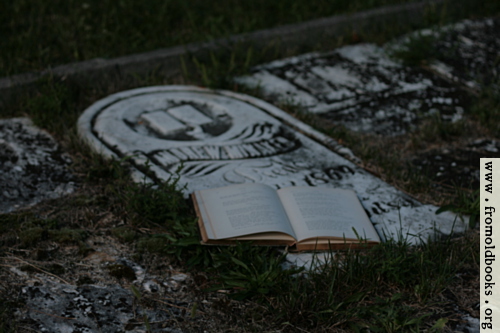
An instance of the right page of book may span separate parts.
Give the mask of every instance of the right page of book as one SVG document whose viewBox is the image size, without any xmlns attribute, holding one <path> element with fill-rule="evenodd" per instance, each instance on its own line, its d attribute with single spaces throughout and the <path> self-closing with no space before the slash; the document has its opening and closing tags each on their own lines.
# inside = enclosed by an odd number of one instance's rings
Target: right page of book
<svg viewBox="0 0 500 333">
<path fill-rule="evenodd" d="M 350 239 L 356 239 L 357 237 L 353 229 L 354 228 L 360 237 L 368 240 L 380 242 L 379 237 L 354 191 L 350 190 L 312 187 L 289 187 L 278 190 L 278 194 L 296 234 L 298 240 L 320 237 L 323 238 L 334 237 Z"/>
</svg>

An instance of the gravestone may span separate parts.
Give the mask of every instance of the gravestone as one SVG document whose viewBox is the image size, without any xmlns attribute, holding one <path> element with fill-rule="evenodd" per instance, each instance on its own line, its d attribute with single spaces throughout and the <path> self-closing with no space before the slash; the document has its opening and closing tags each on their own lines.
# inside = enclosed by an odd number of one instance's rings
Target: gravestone
<svg viewBox="0 0 500 333">
<path fill-rule="evenodd" d="M 7 213 L 20 208 L 32 205 L 47 199 L 53 199 L 72 192 L 75 187 L 72 176 L 67 168 L 71 162 L 70 157 L 63 153 L 49 134 L 35 127 L 28 118 L 0 119 L 0 213 Z"/>
<path fill-rule="evenodd" d="M 300 105 L 308 112 L 314 113 L 333 124 L 343 125 L 353 131 L 391 136 L 403 134 L 416 127 L 424 117 L 439 117 L 444 121 L 456 121 L 462 118 L 465 101 L 463 92 L 448 82 L 434 74 L 418 68 L 405 67 L 390 58 L 382 47 L 371 44 L 358 44 L 342 47 L 327 53 L 312 53 L 289 58 L 254 67 L 252 75 L 236 78 L 236 82 L 251 87 L 260 87 L 264 96 L 280 103 L 292 103 Z"/>
<path fill-rule="evenodd" d="M 192 191 L 234 184 L 253 182 L 264 183 L 279 188 L 289 186 L 316 186 L 352 189 L 357 193 L 364 207 L 382 238 L 406 237 L 414 242 L 437 233 L 448 234 L 453 230 L 462 231 L 466 226 L 451 213 L 435 214 L 436 206 L 422 204 L 369 173 L 352 162 L 355 158 L 350 151 L 279 109 L 261 100 L 248 96 L 226 91 L 213 91 L 197 87 L 181 86 L 159 86 L 131 90 L 111 95 L 97 102 L 84 111 L 78 122 L 79 133 L 95 149 L 106 156 L 119 159 L 127 157 L 134 167 L 133 177 L 137 181 L 162 181 L 178 174 L 180 184 L 186 196 Z"/>
</svg>

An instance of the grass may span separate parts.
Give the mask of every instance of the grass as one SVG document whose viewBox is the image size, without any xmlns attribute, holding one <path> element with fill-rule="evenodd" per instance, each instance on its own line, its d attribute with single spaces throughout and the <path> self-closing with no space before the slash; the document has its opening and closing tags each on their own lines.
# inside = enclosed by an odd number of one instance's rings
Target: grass
<svg viewBox="0 0 500 333">
<path fill-rule="evenodd" d="M 181 244 L 197 234 L 193 212 L 178 192 L 170 190 L 176 180 L 161 185 L 158 189 L 117 178 L 86 197 L 66 198 L 53 203 L 34 214 L 21 213 L 0 215 L 1 225 L 7 226 L 1 236 L 1 240 L 10 239 L 6 255 L 10 258 L 26 251 L 39 253 L 36 265 L 24 265 L 20 269 L 30 272 L 44 271 L 62 277 L 69 269 L 55 261 L 57 256 L 55 252 L 41 253 L 47 244 L 67 244 L 67 237 L 55 238 L 51 232 L 58 230 L 68 235 L 80 234 L 82 228 L 89 234 L 114 227 L 103 224 L 97 230 L 91 221 L 104 212 L 112 212 L 116 220 L 123 219 L 129 231 L 135 230 L 133 239 L 119 239 L 127 244 L 136 244 L 143 256 L 154 254 L 196 272 L 202 272 L 210 278 L 198 283 L 203 294 L 202 299 L 222 290 L 229 296 L 228 302 L 257 304 L 259 311 L 252 307 L 240 314 L 238 321 L 254 328 L 281 329 L 285 332 L 304 330 L 311 332 L 342 331 L 362 332 L 368 329 L 374 332 L 437 332 L 447 321 L 456 322 L 458 318 L 454 311 L 448 310 L 452 305 L 443 301 L 441 294 L 449 291 L 458 274 L 462 275 L 479 269 L 478 244 L 478 233 L 473 232 L 458 238 L 449 237 L 418 246 L 411 246 L 403 239 L 387 242 L 366 251 L 348 251 L 327 256 L 326 262 L 317 262 L 315 270 L 305 272 L 302 268 L 286 270 L 281 267 L 285 256 L 273 248 L 254 247 L 245 242 L 233 247 L 205 247 L 196 242 Z M 110 277 L 127 284 L 136 278 L 131 267 L 120 264 L 107 265 Z M 35 216 L 51 210 L 57 203 L 58 213 L 50 219 Z M 72 223 L 83 211 L 95 211 L 87 219 Z M 170 206 L 168 210 L 151 203 L 150 195 Z M 148 302 L 154 307 L 162 307 L 161 299 L 149 297 Z M 24 236 L 16 238 L 12 235 L 35 232 L 28 245 Z M 0 293 L 11 304 L 17 304 L 14 296 Z M 111 197 L 106 203 L 91 198 Z M 74 259 L 83 258 L 87 254 L 81 253 Z M 69 240 L 80 242 L 78 237 Z M 7 314 L 13 309 L 5 308 Z"/>
<path fill-rule="evenodd" d="M 430 61 L 434 60 L 440 56 L 439 51 L 434 47 L 435 41 L 440 37 L 433 35 L 420 35 L 414 36 L 410 36 L 408 41 L 405 44 L 405 48 L 401 49 L 394 50 L 392 55 L 393 57 L 402 61 L 402 63 L 408 66 L 413 66 L 426 65 Z"/>
<path fill-rule="evenodd" d="M 496 137 L 500 136 L 500 82 L 493 82 L 482 90 L 479 96 L 476 97 L 475 102 L 472 109 L 472 113 L 476 119 L 488 129 L 491 134 Z"/>
<path fill-rule="evenodd" d="M 270 3 L 263 0 L 248 2 L 226 0 L 215 4 L 200 0 L 183 1 L 179 0 L 162 1 L 158 0 L 141 1 L 123 0 L 118 3 L 110 0 L 90 0 L 83 2 L 58 0 L 54 2 L 18 0 L 4 3 L 0 15 L 0 31 L 3 37 L 0 41 L 0 76 L 8 76 L 25 72 L 41 70 L 63 64 L 97 58 L 110 58 L 200 41 L 206 41 L 227 36 L 344 13 L 351 13 L 387 5 L 411 2 L 407 0 L 337 0 L 333 2 L 325 0 L 316 1 L 313 6 L 307 1 L 303 0 L 291 2 L 284 0 L 278 0 Z M 446 14 L 429 6 L 427 20 L 444 23 L 451 18 L 448 13 L 461 17 L 472 14 L 487 15 L 499 10 L 494 0 L 483 1 L 479 4 L 469 0 L 463 0 L 460 5 L 447 5 Z M 360 36 L 352 37 L 359 40 Z"/>
<path fill-rule="evenodd" d="M 236 34 L 343 13 L 354 12 L 385 5 L 408 2 L 408 0 L 358 0 L 354 1 L 340 0 L 333 2 L 325 0 L 316 1 L 312 7 L 309 1 L 302 0 L 291 3 L 285 0 L 271 1 L 259 0 L 248 2 L 230 0 L 214 3 L 198 0 L 183 1 L 179 0 L 164 1 L 160 0 L 137 1 L 125 0 L 118 2 L 109 0 L 59 1 L 54 2 L 18 0 L 4 3 L 0 12 L 0 31 L 3 37 L 0 42 L 0 76 L 6 76 L 24 72 L 43 69 L 57 65 L 99 57 L 109 58 L 198 41 L 204 41 Z"/>
<path fill-rule="evenodd" d="M 291 332 L 301 330 L 321 332 L 331 329 L 359 332 L 369 329 L 374 332 L 414 332 L 439 327 L 444 319 L 457 320 L 451 313 L 439 313 L 437 302 L 457 273 L 470 267 L 477 268 L 477 262 L 470 262 L 476 251 L 477 239 L 466 239 L 464 244 L 454 244 L 451 239 L 431 244 L 427 247 L 411 247 L 404 243 L 386 243 L 368 253 L 348 252 L 341 258 L 332 257 L 330 263 L 304 277 L 300 272 L 283 270 L 280 265 L 283 258 L 272 249 L 251 247 L 243 244 L 230 248 L 219 247 L 207 248 L 199 245 L 192 209 L 175 188 L 175 179 L 156 188 L 146 184 L 132 184 L 127 177 L 127 170 L 122 161 L 109 162 L 89 153 L 73 141 L 74 153 L 80 160 L 75 167 L 90 187 L 105 181 L 98 193 L 73 198 L 65 207 L 57 207 L 59 213 L 47 219 L 28 215 L 8 214 L 0 225 L 12 226 L 2 234 L 2 243 L 12 250 L 17 248 L 40 253 L 36 258 L 42 262 L 55 255 L 51 253 L 42 254 L 43 245 L 51 241 L 62 246 L 69 243 L 81 244 L 85 236 L 100 230 L 92 221 L 105 212 L 112 212 L 115 220 L 124 220 L 124 226 L 109 229 L 119 240 L 136 247 L 138 255 L 156 254 L 195 272 L 207 272 L 212 282 L 202 285 L 206 295 L 216 290 L 227 290 L 233 302 L 251 302 L 259 306 L 260 311 L 246 310 L 237 321 L 244 321 L 250 330 L 273 327 Z M 126 267 L 113 267 L 109 274 L 118 279 L 130 279 Z M 70 215 L 86 212 L 86 222 L 74 222 Z M 78 256 L 82 257 L 93 250 L 80 245 L 85 250 Z M 6 304 L 16 304 L 16 298 L 8 298 Z M 5 316 L 9 315 L 13 309 L 5 308 Z M 46 271 L 55 272 L 51 267 L 42 266 Z M 54 89 L 58 94 L 65 90 Z"/>
<path fill-rule="evenodd" d="M 37 252 L 38 268 L 26 267 L 36 271 L 42 270 L 57 275 L 64 274 L 64 266 L 43 263 L 54 260 L 55 254 L 44 250 L 45 244 L 52 242 L 61 246 L 73 242 L 77 245 L 85 239 L 80 237 L 107 229 L 122 242 L 137 247 L 139 257 L 154 253 L 194 272 L 205 272 L 210 278 L 199 286 L 205 295 L 210 295 L 216 291 L 226 290 L 232 302 L 256 304 L 258 310 L 252 307 L 241 313 L 238 322 L 243 321 L 249 330 L 276 328 L 288 332 L 304 330 L 311 332 L 342 331 L 362 332 L 368 329 L 374 332 L 418 332 L 422 330 L 440 332 L 440 328 L 458 321 L 457 315 L 442 310 L 442 294 L 446 292 L 459 273 L 478 269 L 477 234 L 472 233 L 462 238 L 448 238 L 416 247 L 408 245 L 404 240 L 384 243 L 368 251 L 349 251 L 336 256 L 331 254 L 326 263 L 312 271 L 284 270 L 281 265 L 285 257 L 273 248 L 253 247 L 248 244 L 240 244 L 234 247 L 204 247 L 199 244 L 193 210 L 176 189 L 176 180 L 172 179 L 154 188 L 151 184 L 137 184 L 130 182 L 124 161 L 101 162 L 99 158 L 89 154 L 84 160 L 97 160 L 86 165 L 89 172 L 81 174 L 89 185 L 107 181 L 87 194 L 82 194 L 57 202 L 57 213 L 49 218 L 42 211 L 1 215 L 2 244 L 10 257 L 18 250 Z M 108 266 L 110 276 L 120 281 L 133 281 L 133 272 L 124 265 Z M 126 223 L 120 227 L 102 225 L 97 229 L 93 222 L 107 211 Z M 23 306 L 14 296 L 2 294 L 8 304 Z M 160 300 L 151 297 L 148 301 L 156 307 L 161 306 Z M 83 212 L 88 212 L 85 221 L 73 222 Z M 87 249 L 76 257 L 82 258 L 94 249 Z M 7 317 L 13 309 L 6 307 L 3 311 Z M 44 210 L 53 211 L 52 203 Z"/>
<path fill-rule="evenodd" d="M 186 310 L 191 318 L 216 321 L 221 330 L 239 327 L 246 331 L 321 332 L 439 332 L 454 329 L 459 319 L 454 306 L 462 301 L 450 302 L 450 294 L 464 296 L 474 285 L 474 275 L 479 269 L 478 234 L 473 230 L 462 237 L 439 239 L 420 246 L 411 246 L 403 240 L 384 243 L 368 251 L 348 251 L 337 255 L 331 254 L 326 263 L 309 272 L 282 269 L 283 255 L 275 249 L 240 244 L 234 247 L 200 247 L 193 209 L 179 192 L 175 178 L 158 185 L 135 184 L 130 181 L 126 161 L 109 161 L 93 153 L 77 138 L 75 126 L 78 115 L 91 103 L 114 92 L 146 85 L 186 83 L 258 94 L 233 84 L 230 77 L 246 72 L 252 65 L 280 56 L 272 50 L 257 50 L 242 46 L 229 53 L 213 53 L 206 59 L 192 59 L 196 71 L 185 70 L 183 78 L 173 81 L 154 74 L 143 77 L 124 77 L 117 81 L 76 81 L 45 78 L 39 82 L 34 95 L 23 95 L 0 112 L 1 117 L 29 115 L 37 125 L 50 131 L 73 157 L 73 170 L 80 180 L 81 187 L 75 195 L 44 203 L 25 211 L 0 215 L 0 253 L 3 267 L 18 267 L 10 261 L 17 257 L 34 262 L 45 271 L 71 279 L 77 263 L 99 247 L 88 240 L 94 237 L 110 237 L 130 249 L 134 260 L 145 265 L 156 256 L 161 263 L 190 271 L 195 278 L 192 286 L 195 302 Z M 305 10 L 299 3 L 274 20 L 250 14 L 253 8 L 259 12 L 272 12 L 258 2 L 241 5 L 248 22 L 227 18 L 228 6 L 210 8 L 200 2 L 187 9 L 180 1 L 162 2 L 175 17 L 162 23 L 150 10 L 161 4 L 122 2 L 113 6 L 108 2 L 65 3 L 53 8 L 41 2 L 34 2 L 30 9 L 27 2 L 19 1 L 11 4 L 0 15 L 9 15 L 1 29 L 7 33 L 19 28 L 12 36 L 0 42 L 3 50 L 0 64 L 5 75 L 98 56 L 112 57 L 195 40 L 218 37 L 272 25 L 303 20 L 331 13 L 375 6 L 377 2 L 346 2 L 328 12 L 320 2 L 317 8 Z M 409 147 L 415 151 L 426 147 L 459 140 L 476 128 L 468 122 L 449 125 L 430 118 L 428 125 L 403 140 L 386 141 L 350 132 L 343 128 L 324 128 L 315 116 L 300 113 L 296 105 L 282 105 L 286 110 L 349 146 L 362 158 L 367 168 L 393 184 L 426 200 L 425 193 L 433 190 L 432 179 L 413 168 L 400 153 Z M 24 307 L 14 280 L 2 279 L 0 286 L 0 332 L 18 332 L 24 323 L 13 323 L 9 320 L 17 308 Z M 478 124 L 498 136 L 494 121 L 498 104 L 498 94 L 493 87 L 474 102 L 471 115 Z M 448 209 L 467 214 L 477 211 L 477 197 L 468 189 L 461 191 L 455 189 L 445 196 Z M 375 35 L 367 31 L 355 40 L 383 41 L 414 28 L 383 26 Z M 110 274 L 118 284 L 133 279 L 132 272 L 124 266 L 109 266 Z M 162 308 L 164 300 L 135 293 L 138 302 L 147 302 L 152 307 Z M 441 12 L 429 14 L 429 22 L 446 22 L 450 19 Z M 199 24 L 201 8 L 218 11 Z M 74 284 L 94 283 L 94 279 L 81 275 Z M 210 316 L 204 301 L 218 309 L 218 316 Z M 344 36 L 334 43 L 341 44 L 352 40 L 354 36 Z M 424 53 L 413 63 L 418 64 L 430 56 Z M 483 2 L 481 10 L 491 8 L 492 2 Z M 169 27 L 176 27 L 176 33 L 169 36 Z M 469 2 L 464 1 L 463 9 L 468 11 Z M 47 38 L 58 34 L 61 40 Z M 146 18 L 151 25 L 140 25 Z M 128 30 L 131 23 L 138 31 Z M 282 6 L 281 2 L 274 2 L 271 6 Z M 126 42 L 119 38 L 128 35 Z"/>
<path fill-rule="evenodd" d="M 323 327 L 348 327 L 357 331 L 368 328 L 375 332 L 393 332 L 417 330 L 424 327 L 424 318 L 429 315 L 426 311 L 432 307 L 432 299 L 444 290 L 456 272 L 456 267 L 462 267 L 466 264 L 478 265 L 478 262 L 467 262 L 467 256 L 476 252 L 474 240 L 463 249 L 464 244 L 452 243 L 451 239 L 417 247 L 411 247 L 403 241 L 385 243 L 369 251 L 360 252 L 350 251 L 337 256 L 331 255 L 325 264 L 304 275 L 281 270 L 277 264 L 273 270 L 273 260 L 262 265 L 262 251 L 245 248 L 243 244 L 231 251 L 231 256 L 225 257 L 219 265 L 230 272 L 220 275 L 224 287 L 238 290 L 233 296 L 239 298 L 248 297 L 253 294 L 258 297 L 268 310 L 278 321 L 297 327 L 314 330 Z M 252 263 L 251 267 L 243 262 Z"/>
</svg>

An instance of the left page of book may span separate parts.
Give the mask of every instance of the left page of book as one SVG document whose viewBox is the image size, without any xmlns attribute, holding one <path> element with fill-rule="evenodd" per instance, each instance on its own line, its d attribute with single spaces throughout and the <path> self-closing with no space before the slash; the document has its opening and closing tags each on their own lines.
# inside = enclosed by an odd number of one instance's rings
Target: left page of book
<svg viewBox="0 0 500 333">
<path fill-rule="evenodd" d="M 294 232 L 289 222 L 286 214 L 275 190 L 271 187 L 261 184 L 240 184 L 219 188 L 202 190 L 194 192 L 200 213 L 208 238 L 213 240 L 231 238 L 253 234 L 264 233 L 284 233 L 295 238 Z"/>
</svg>

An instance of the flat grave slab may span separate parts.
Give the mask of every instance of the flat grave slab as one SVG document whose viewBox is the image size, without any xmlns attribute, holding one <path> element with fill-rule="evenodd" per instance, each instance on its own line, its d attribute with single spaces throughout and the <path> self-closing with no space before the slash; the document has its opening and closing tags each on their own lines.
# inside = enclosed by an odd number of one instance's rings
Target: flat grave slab
<svg viewBox="0 0 500 333">
<path fill-rule="evenodd" d="M 437 207 L 423 204 L 379 179 L 353 163 L 354 158 L 349 150 L 277 108 L 261 100 L 248 96 L 226 91 L 213 91 L 197 87 L 179 86 L 156 86 L 126 91 L 109 96 L 97 102 L 84 111 L 78 122 L 79 133 L 95 149 L 108 157 L 123 158 L 127 156 L 134 167 L 133 176 L 136 181 L 162 181 L 179 174 L 179 184 L 186 195 L 196 190 L 241 183 L 258 182 L 279 188 L 289 186 L 319 186 L 352 189 L 357 193 L 364 207 L 382 238 L 403 236 L 415 241 L 437 233 L 448 234 L 453 230 L 462 232 L 466 226 L 451 213 L 435 214 Z M 146 119 L 160 119 L 155 122 Z"/>
<path fill-rule="evenodd" d="M 75 186 L 72 175 L 67 168 L 71 161 L 69 157 L 63 153 L 49 134 L 35 127 L 28 118 L 0 119 L 0 213 L 7 213 L 17 209 L 35 204 L 43 200 L 56 198 L 74 191 Z"/>
<path fill-rule="evenodd" d="M 461 119 L 465 102 L 464 95 L 458 88 L 436 75 L 417 68 L 405 67 L 390 58 L 382 48 L 372 44 L 359 44 L 342 47 L 326 54 L 312 53 L 276 61 L 253 68 L 253 75 L 236 78 L 236 82 L 252 87 L 260 87 L 265 97 L 280 103 L 291 102 L 302 106 L 305 111 L 314 113 L 334 124 L 343 125 L 353 131 L 391 136 L 403 134 L 417 126 L 422 118 L 436 114 L 445 121 L 455 121 Z"/>
</svg>

